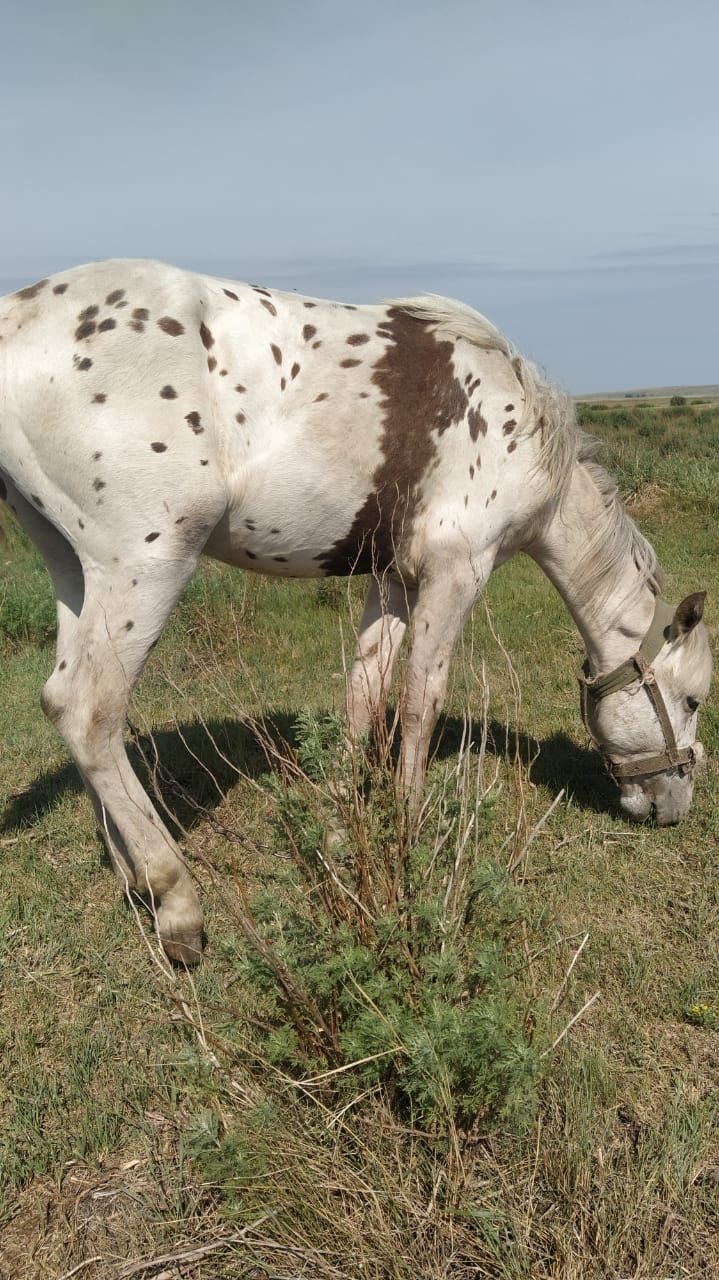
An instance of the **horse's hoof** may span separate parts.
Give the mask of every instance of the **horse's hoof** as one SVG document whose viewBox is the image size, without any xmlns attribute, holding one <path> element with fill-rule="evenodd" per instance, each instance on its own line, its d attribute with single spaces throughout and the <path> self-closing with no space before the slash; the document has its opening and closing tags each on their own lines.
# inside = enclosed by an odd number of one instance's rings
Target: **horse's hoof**
<svg viewBox="0 0 719 1280">
<path fill-rule="evenodd" d="M 157 913 L 157 925 L 159 937 L 164 951 L 169 959 L 180 964 L 191 966 L 197 964 L 202 958 L 203 944 L 202 909 L 190 913 L 193 918 L 180 922 L 161 904 Z"/>
<path fill-rule="evenodd" d="M 188 966 L 193 966 L 201 960 L 203 946 L 201 933 L 195 940 L 180 940 L 176 938 L 170 938 L 160 934 L 160 940 L 165 954 L 171 961 Z"/>
</svg>

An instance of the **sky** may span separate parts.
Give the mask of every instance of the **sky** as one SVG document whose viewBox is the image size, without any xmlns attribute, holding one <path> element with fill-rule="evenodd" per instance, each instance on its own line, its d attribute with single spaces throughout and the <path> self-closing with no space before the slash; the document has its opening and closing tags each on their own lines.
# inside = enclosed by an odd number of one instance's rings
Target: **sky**
<svg viewBox="0 0 719 1280">
<path fill-rule="evenodd" d="M 575 393 L 664 385 L 719 383 L 719 6 L 712 0 L 388 0 L 28 0 L 0 6 L 0 292 L 77 263 L 108 257 L 153 257 L 198 270 L 358 303 L 428 291 L 455 296 L 485 312 L 519 348 Z"/>
</svg>

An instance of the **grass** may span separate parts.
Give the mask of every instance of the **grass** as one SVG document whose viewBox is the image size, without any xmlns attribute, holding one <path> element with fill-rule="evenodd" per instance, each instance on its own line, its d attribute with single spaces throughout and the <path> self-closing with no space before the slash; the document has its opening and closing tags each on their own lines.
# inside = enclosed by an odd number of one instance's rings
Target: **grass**
<svg viewBox="0 0 719 1280">
<path fill-rule="evenodd" d="M 701 717 L 710 762 L 688 821 L 676 830 L 626 825 L 579 720 L 575 678 L 581 645 L 560 601 L 532 563 L 519 558 L 494 574 L 488 594 L 491 617 L 478 605 L 457 658 L 428 793 L 433 809 L 420 847 L 406 850 L 379 775 L 369 799 L 348 815 L 354 838 L 338 847 L 319 843 L 346 801 L 334 784 L 343 760 L 331 743 L 332 715 L 341 708 L 343 655 L 361 600 L 361 585 L 276 583 L 207 565 L 185 594 L 140 684 L 132 706 L 136 759 L 160 751 L 162 795 L 177 817 L 207 908 L 210 945 L 203 965 L 190 977 L 167 970 L 116 888 L 73 766 L 37 707 L 38 690 L 52 666 L 52 598 L 44 569 L 9 521 L 0 548 L 0 652 L 3 668 L 0 859 L 0 1277 L 25 1280 L 78 1272 L 89 1280 L 108 1280 L 144 1259 L 176 1258 L 134 1274 L 211 1278 L 370 1277 L 374 1280 L 663 1278 L 719 1275 L 719 932 L 717 854 L 719 720 L 713 701 Z M 708 405 L 644 406 L 582 407 L 581 418 L 602 440 L 636 516 L 665 562 L 668 598 L 706 587 L 712 636 L 719 590 L 713 517 L 719 478 L 719 410 Z M 357 946 L 357 920 L 349 913 L 338 933 L 316 848 L 330 848 L 338 881 L 355 893 L 363 863 L 388 870 L 406 853 L 412 895 L 391 899 L 401 929 L 376 910 L 372 925 L 393 934 L 383 970 Z M 334 1061 L 346 1067 L 391 1023 L 392 1057 L 328 1078 L 327 1048 L 292 1034 L 292 1006 L 248 941 L 248 919 L 324 1010 L 342 1013 Z M 467 1015 L 470 976 L 510 1055 L 439 1017 Z M 479 721 L 489 688 L 486 744 L 477 723 L 471 750 L 461 740 L 467 710 Z M 349 972 L 368 997 L 337 1007 Z M 493 629 L 509 651 L 523 697 L 518 716 L 513 679 Z M 379 1025 L 362 1019 L 372 1005 L 382 1013 Z M 408 945 L 419 977 L 400 958 Z"/>
</svg>

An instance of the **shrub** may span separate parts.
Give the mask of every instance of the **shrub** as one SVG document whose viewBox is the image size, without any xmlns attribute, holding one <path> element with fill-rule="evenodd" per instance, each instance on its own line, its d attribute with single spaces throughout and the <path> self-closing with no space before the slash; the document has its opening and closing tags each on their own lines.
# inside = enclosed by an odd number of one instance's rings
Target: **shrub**
<svg viewBox="0 0 719 1280">
<path fill-rule="evenodd" d="M 478 853 L 477 839 L 493 807 L 493 789 L 472 792 L 467 770 L 456 769 L 437 778 L 429 804 L 434 816 L 416 829 L 408 823 L 386 769 L 358 764 L 358 757 L 344 748 L 342 721 L 333 716 L 320 720 L 306 712 L 299 725 L 297 754 L 269 784 L 274 801 L 278 859 L 273 876 L 244 908 L 243 929 L 252 944 L 243 977 L 263 998 L 264 1051 L 275 1065 L 345 1096 L 381 1088 L 407 1120 L 429 1129 L 519 1122 L 532 1108 L 543 1039 L 541 1010 L 529 1009 L 515 978 L 523 966 L 517 950 L 523 916 L 521 894 L 506 871 Z M 371 799 L 362 793 L 371 782 Z"/>
</svg>

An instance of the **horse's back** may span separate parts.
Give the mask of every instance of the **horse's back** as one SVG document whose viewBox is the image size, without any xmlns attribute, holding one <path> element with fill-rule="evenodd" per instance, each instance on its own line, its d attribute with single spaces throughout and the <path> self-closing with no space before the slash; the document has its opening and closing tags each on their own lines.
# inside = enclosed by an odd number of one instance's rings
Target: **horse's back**
<svg viewBox="0 0 719 1280">
<path fill-rule="evenodd" d="M 302 576 L 397 567 L 414 575 L 430 540 L 481 541 L 506 519 L 497 495 L 519 485 L 529 469 L 528 438 L 520 433 L 525 395 L 505 341 L 483 318 L 456 304 L 357 307 L 189 273 L 160 263 L 119 260 L 78 268 L 28 287 L 0 303 L 0 466 L 73 542 L 107 549 L 114 540 L 152 545 L 152 556 L 172 556 L 182 547 L 200 547 L 246 568 Z"/>
</svg>

